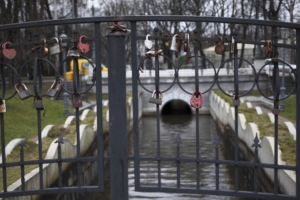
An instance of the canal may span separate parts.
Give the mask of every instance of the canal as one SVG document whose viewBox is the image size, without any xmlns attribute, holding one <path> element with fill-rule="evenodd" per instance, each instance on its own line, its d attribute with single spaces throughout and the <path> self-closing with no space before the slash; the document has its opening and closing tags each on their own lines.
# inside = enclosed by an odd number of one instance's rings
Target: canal
<svg viewBox="0 0 300 200">
<path fill-rule="evenodd" d="M 182 140 L 180 147 L 180 157 L 184 157 L 188 158 L 195 157 L 196 147 L 195 143 L 196 139 L 196 116 L 190 114 L 184 115 L 173 114 L 171 115 L 161 115 L 161 136 L 160 140 L 161 148 L 161 156 L 170 157 L 175 157 L 176 153 L 177 147 L 174 143 L 176 137 L 179 133 Z M 129 176 L 129 199 L 161 199 L 207 199 L 240 200 L 245 198 L 231 197 L 184 194 L 156 193 L 147 193 L 134 191 L 134 162 L 130 161 L 128 166 Z M 143 116 L 140 121 L 139 125 L 140 141 L 140 155 L 155 157 L 157 152 L 156 145 L 156 120 L 155 116 Z M 210 115 L 200 115 L 199 119 L 200 135 L 200 156 L 203 158 L 215 158 L 215 145 L 214 141 L 217 134 L 215 123 Z M 157 186 L 157 162 L 144 161 L 140 163 L 140 181 L 142 186 Z M 181 181 L 180 186 L 184 188 L 196 188 L 196 163 L 181 163 L 180 167 L 181 175 Z M 201 180 L 200 187 L 204 189 L 215 189 L 215 168 L 214 164 L 200 164 L 200 171 Z M 172 162 L 162 162 L 161 169 L 161 182 L 162 186 L 176 187 L 176 163 Z M 232 170 L 228 166 L 220 165 L 220 173 L 219 177 L 220 183 L 219 189 L 234 189 L 234 175 Z M 105 194 L 88 194 L 84 200 L 109 199 L 109 177 L 106 177 L 105 186 Z M 229 159 L 229 155 L 225 155 L 225 150 L 226 146 L 221 141 L 220 150 L 220 159 Z M 133 157 L 133 145 L 132 134 L 129 135 L 129 155 Z M 107 167 L 105 174 L 109 174 L 109 167 Z"/>
</svg>

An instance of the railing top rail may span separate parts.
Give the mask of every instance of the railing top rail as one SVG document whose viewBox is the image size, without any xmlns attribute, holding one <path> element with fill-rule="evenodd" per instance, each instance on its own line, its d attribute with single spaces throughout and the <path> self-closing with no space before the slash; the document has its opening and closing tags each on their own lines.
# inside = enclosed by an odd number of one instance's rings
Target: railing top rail
<svg viewBox="0 0 300 200">
<path fill-rule="evenodd" d="M 10 29 L 14 29 L 34 27 L 60 25 L 69 24 L 88 23 L 111 22 L 140 21 L 183 21 L 200 22 L 223 23 L 230 23 L 250 25 L 257 25 L 274 27 L 278 27 L 296 29 L 300 29 L 300 24 L 296 23 L 283 22 L 279 21 L 259 20 L 253 19 L 233 18 L 217 17 L 209 16 L 205 17 L 197 16 L 189 16 L 167 15 L 159 15 L 151 16 L 139 15 L 134 16 L 115 16 L 95 17 L 75 18 L 69 19 L 47 20 L 36 21 L 19 23 L 8 24 L 0 26 L 0 31 Z"/>
</svg>

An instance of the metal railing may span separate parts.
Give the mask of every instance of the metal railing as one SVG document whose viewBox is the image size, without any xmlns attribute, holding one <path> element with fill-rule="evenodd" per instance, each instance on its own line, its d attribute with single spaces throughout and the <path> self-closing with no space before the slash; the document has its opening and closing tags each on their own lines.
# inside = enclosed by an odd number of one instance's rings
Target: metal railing
<svg viewBox="0 0 300 200">
<path fill-rule="evenodd" d="M 235 196 L 274 199 L 300 199 L 300 182 L 296 181 L 296 195 L 279 194 L 278 170 L 291 170 L 296 172 L 296 180 L 300 180 L 300 149 L 300 140 L 296 140 L 296 166 L 286 166 L 278 163 L 278 148 L 274 148 L 274 164 L 267 164 L 262 161 L 258 162 L 257 153 L 260 147 L 258 138 L 255 138 L 255 161 L 240 161 L 238 157 L 239 153 L 239 137 L 238 126 L 238 120 L 235 120 L 234 151 L 234 160 L 220 160 L 218 156 L 218 142 L 216 138 L 216 157 L 205 160 L 199 152 L 199 136 L 201 132 L 199 125 L 199 110 L 204 102 L 203 95 L 207 95 L 213 87 L 217 87 L 227 95 L 232 97 L 235 110 L 235 119 L 238 119 L 239 103 L 239 97 L 246 96 L 255 86 L 264 97 L 274 102 L 274 147 L 278 147 L 278 107 L 280 86 L 278 64 L 283 63 L 288 67 L 292 67 L 280 59 L 277 49 L 279 47 L 297 50 L 297 67 L 300 66 L 300 25 L 291 23 L 230 18 L 199 17 L 193 16 L 112 16 L 110 17 L 100 17 L 54 20 L 2 25 L 0 31 L 48 26 L 86 23 L 93 24 L 95 37 L 87 37 L 82 40 L 83 44 L 91 41 L 95 42 L 95 51 L 100 55 L 103 50 L 101 46 L 101 36 L 105 34 L 100 31 L 101 22 L 113 22 L 107 35 L 108 74 L 109 82 L 108 90 L 109 96 L 109 157 L 103 156 L 102 107 L 101 55 L 96 57 L 93 77 L 91 86 L 86 91 L 80 91 L 79 70 L 76 62 L 78 58 L 85 58 L 78 47 L 79 38 L 74 31 L 72 39 L 63 39 L 62 42 L 71 42 L 74 46 L 69 49 L 67 57 L 59 66 L 63 66 L 67 59 L 75 61 L 73 72 L 73 90 L 71 91 L 64 87 L 58 71 L 50 61 L 44 58 L 45 44 L 52 45 L 56 42 L 52 40 L 44 40 L 40 41 L 38 37 L 33 42 L 16 43 L 5 45 L 9 49 L 25 46 L 34 46 L 30 51 L 34 54 L 33 58 L 25 62 L 18 72 L 6 59 L 1 60 L 2 88 L 2 100 L 10 101 L 5 92 L 6 82 L 6 70 L 10 69 L 17 79 L 16 89 L 24 88 L 22 91 L 16 92 L 22 100 L 28 98 L 34 98 L 34 106 L 37 112 L 38 142 L 38 160 L 24 160 L 23 146 L 26 145 L 24 141 L 20 143 L 20 161 L 10 163 L 6 161 L 5 142 L 5 112 L 0 113 L 2 156 L 1 166 L 3 179 L 3 190 L 0 194 L 0 197 L 5 197 L 62 193 L 101 192 L 104 188 L 104 161 L 110 162 L 111 199 L 128 199 L 128 160 L 134 160 L 135 190 L 146 192 L 167 192 Z M 76 125 L 76 139 L 80 141 L 80 130 L 79 109 L 82 105 L 81 95 L 89 91 L 91 87 L 96 86 L 97 110 L 97 149 L 98 155 L 85 157 L 81 155 L 81 147 L 78 141 L 75 158 L 61 158 L 62 138 L 57 139 L 58 157 L 53 159 L 46 159 L 42 158 L 41 113 L 43 109 L 42 96 L 54 97 L 58 88 L 51 87 L 45 94 L 41 89 L 43 83 L 41 69 L 41 62 L 48 63 L 55 72 L 55 84 L 70 95 L 71 103 L 75 109 Z M 227 42 L 232 57 L 217 67 L 209 59 L 198 55 L 198 43 L 205 41 L 217 42 L 220 38 L 201 37 L 196 30 L 174 37 L 173 35 L 161 36 L 158 28 L 154 28 L 154 36 L 147 37 L 149 41 L 154 41 L 154 47 L 138 62 L 137 57 L 138 53 L 137 42 L 145 39 L 145 35 L 139 35 L 137 24 L 142 21 L 186 21 L 198 23 L 205 22 L 256 25 L 254 26 L 284 27 L 296 30 L 296 45 L 282 44 L 277 43 L 277 36 L 268 39 L 273 43 L 239 39 L 238 33 L 231 33 Z M 176 83 L 183 91 L 191 96 L 191 106 L 196 110 L 196 151 L 194 157 L 185 158 L 179 157 L 180 147 L 180 135 L 175 139 L 177 152 L 173 157 L 163 157 L 160 153 L 160 116 L 159 109 L 164 93 L 169 91 Z M 150 102 L 156 105 L 157 131 L 156 156 L 141 156 L 139 151 L 140 145 L 138 127 L 138 93 L 139 89 L 153 94 Z M 260 85 L 260 75 L 268 63 L 256 70 L 251 61 L 238 57 L 237 43 L 264 45 L 265 54 L 270 57 L 273 68 L 272 96 L 265 95 Z M 130 42 L 132 74 L 133 120 L 134 156 L 128 158 L 127 143 L 126 96 L 126 79 L 125 36 L 130 33 Z M 173 41 L 183 43 L 183 49 L 189 54 L 183 62 L 177 63 L 165 55 L 159 47 L 159 41 L 164 40 Z M 195 68 L 194 91 L 189 91 L 180 84 L 180 74 L 181 66 L 188 59 L 194 59 Z M 245 92 L 239 90 L 239 73 L 238 65 L 239 61 L 247 62 L 255 75 L 252 88 Z M 140 183 L 140 165 L 144 161 L 157 163 L 157 184 L 149 186 Z M 258 168 L 267 168 L 274 169 L 274 192 L 259 191 L 257 186 Z M 196 188 L 184 188 L 180 183 L 180 163 L 195 163 Z M 199 173 L 200 165 L 206 163 L 215 164 L 216 188 L 209 189 L 201 188 L 201 177 Z M 166 161 L 176 163 L 177 169 L 175 176 L 177 180 L 176 187 L 164 187 L 161 182 L 161 164 Z M 146 87 L 139 80 L 142 63 L 149 59 L 154 59 L 155 81 L 153 90 Z M 82 170 L 81 165 L 86 162 L 98 162 L 98 186 L 84 185 L 82 178 Z M 175 73 L 174 80 L 168 88 L 160 89 L 160 74 L 159 57 L 163 57 L 165 61 L 171 63 Z M 219 187 L 219 165 L 234 166 L 234 190 L 224 190 Z M 239 170 L 243 165 L 254 169 L 254 182 L 253 191 L 244 191 L 239 189 Z M 233 63 L 233 95 L 229 94 L 221 86 L 222 82 L 218 78 L 218 73 L 228 62 Z M 214 69 L 215 76 L 211 86 L 205 89 L 199 87 L 199 63 L 204 61 L 209 63 L 210 68 Z M 26 182 L 24 178 L 24 168 L 28 165 L 38 165 L 39 177 L 39 188 L 25 189 Z M 58 165 L 58 186 L 46 187 L 44 178 L 43 165 L 52 163 Z M 71 186 L 64 185 L 62 179 L 62 163 L 70 163 L 76 165 L 77 175 L 76 184 Z M 10 167 L 20 167 L 21 187 L 17 190 L 9 190 L 6 170 Z M 34 93 L 29 92 L 22 80 L 22 70 L 32 61 L 34 72 L 33 77 Z M 300 74 L 300 70 L 292 70 L 296 78 L 296 84 L 291 93 L 286 95 L 284 99 L 289 97 L 295 89 L 297 97 L 300 91 L 297 85 L 297 78 Z M 296 120 L 297 139 L 299 134 L 300 117 Z M 297 116 L 300 116 L 300 101 L 296 101 Z M 130 32 L 125 26 L 119 25 L 123 22 L 130 22 Z M 175 52 L 181 50 L 173 42 Z M 224 48 L 223 43 L 218 48 Z"/>
</svg>

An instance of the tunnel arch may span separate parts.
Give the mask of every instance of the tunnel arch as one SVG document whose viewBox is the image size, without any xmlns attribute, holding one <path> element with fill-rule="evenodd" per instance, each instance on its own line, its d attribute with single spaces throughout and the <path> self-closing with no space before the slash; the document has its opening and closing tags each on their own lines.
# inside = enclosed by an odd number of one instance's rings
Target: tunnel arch
<svg viewBox="0 0 300 200">
<path fill-rule="evenodd" d="M 190 95 L 178 90 L 174 90 L 174 91 L 163 96 L 163 99 L 162 104 L 160 107 L 160 113 L 161 115 L 172 114 L 172 112 L 178 114 L 193 114 L 193 110 L 191 109 L 190 102 Z M 175 110 L 171 111 L 173 110 L 169 110 L 173 108 Z"/>
</svg>

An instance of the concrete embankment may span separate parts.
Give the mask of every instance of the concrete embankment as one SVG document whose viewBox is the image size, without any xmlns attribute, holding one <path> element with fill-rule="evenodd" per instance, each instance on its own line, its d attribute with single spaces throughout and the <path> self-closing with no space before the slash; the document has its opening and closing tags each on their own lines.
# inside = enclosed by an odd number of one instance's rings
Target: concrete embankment
<svg viewBox="0 0 300 200">
<path fill-rule="evenodd" d="M 234 107 L 232 107 L 212 91 L 210 97 L 211 113 L 212 117 L 217 120 L 225 126 L 228 125 L 233 131 L 235 126 L 235 112 Z M 254 154 L 254 148 L 251 148 L 257 133 L 258 138 L 260 138 L 260 133 L 257 125 L 253 123 L 247 123 L 244 114 L 238 114 L 238 124 L 239 140 L 245 144 L 248 148 L 248 150 Z M 278 170 L 278 175 L 279 187 L 281 191 L 287 194 L 291 195 L 295 195 L 296 191 L 296 175 L 295 171 L 285 170 Z M 274 137 L 263 137 L 260 142 L 261 147 L 258 152 L 259 161 L 263 163 L 274 164 Z M 271 181 L 274 181 L 274 170 L 270 168 L 263 168 L 265 173 Z M 281 158 L 281 152 L 278 148 L 278 165 L 285 165 L 285 162 Z M 271 124 L 274 117 L 273 114 L 269 114 L 270 120 Z M 292 135 L 293 133 L 293 129 L 287 125 Z M 259 115 L 261 109 L 256 108 Z"/>
</svg>

